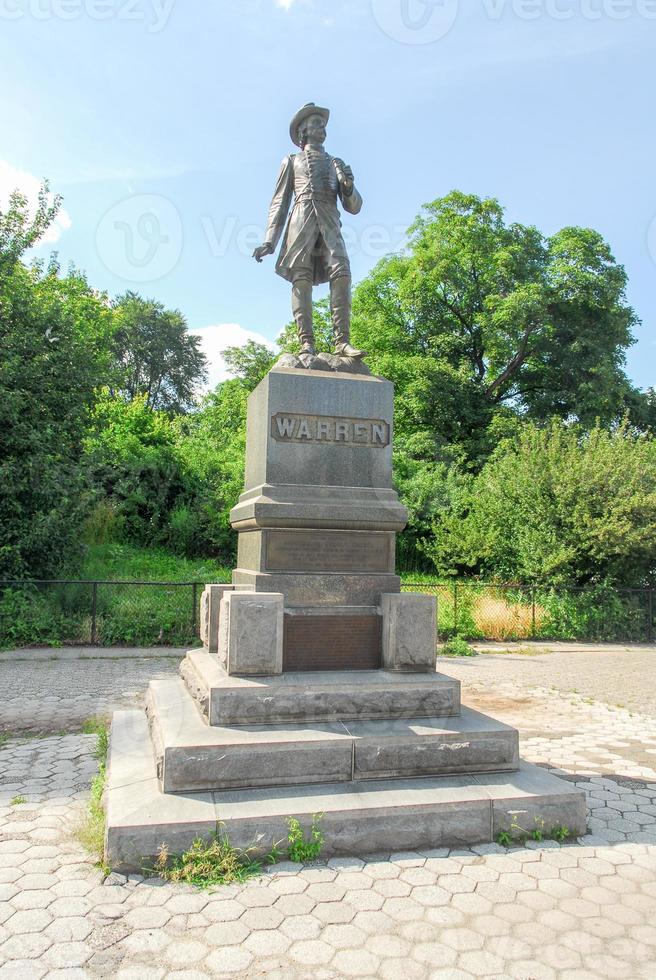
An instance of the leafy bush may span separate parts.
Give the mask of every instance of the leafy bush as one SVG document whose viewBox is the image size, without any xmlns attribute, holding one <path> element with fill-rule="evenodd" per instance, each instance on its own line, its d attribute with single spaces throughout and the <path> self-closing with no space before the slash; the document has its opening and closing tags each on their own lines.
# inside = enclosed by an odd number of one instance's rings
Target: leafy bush
<svg viewBox="0 0 656 980">
<path fill-rule="evenodd" d="M 302 863 L 315 860 L 319 857 L 325 841 L 324 836 L 319 826 L 324 814 L 313 814 L 309 839 L 306 839 L 303 829 L 298 819 L 293 817 L 288 818 L 288 856 L 291 861 Z"/>
<path fill-rule="evenodd" d="M 460 636 L 455 636 L 442 646 L 440 651 L 441 655 L 445 656 L 460 657 L 467 657 L 476 656 L 477 652 L 470 646 L 464 638 Z"/>
<path fill-rule="evenodd" d="M 51 594 L 45 593 L 35 587 L 4 589 L 0 593 L 0 648 L 7 648 L 34 645 L 56 646 L 66 642 L 79 640 L 83 627 L 80 617 L 68 615 L 58 606 L 56 598 Z"/>
</svg>

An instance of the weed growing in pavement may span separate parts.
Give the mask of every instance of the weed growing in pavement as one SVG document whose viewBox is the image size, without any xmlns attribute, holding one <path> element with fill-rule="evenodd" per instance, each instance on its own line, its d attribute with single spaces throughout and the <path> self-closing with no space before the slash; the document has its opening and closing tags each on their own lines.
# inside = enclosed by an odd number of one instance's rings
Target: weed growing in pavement
<svg viewBox="0 0 656 980">
<path fill-rule="evenodd" d="M 470 657 L 478 655 L 476 650 L 470 646 L 464 638 L 460 636 L 456 636 L 445 643 L 439 652 L 441 655 L 451 657 Z"/>
<path fill-rule="evenodd" d="M 27 802 L 27 798 L 23 795 L 17 795 L 10 800 L 10 805 L 17 806 L 23 804 Z"/>
<path fill-rule="evenodd" d="M 185 853 L 178 856 L 170 856 L 165 844 L 161 846 L 155 866 L 144 868 L 145 873 L 158 875 L 167 881 L 187 883 L 202 889 L 237 882 L 243 882 L 262 873 L 264 864 L 274 864 L 283 855 L 276 846 L 263 858 L 259 857 L 256 848 L 241 849 L 233 846 L 226 835 L 218 829 L 210 840 L 196 839 Z"/>
<path fill-rule="evenodd" d="M 107 756 L 109 741 L 109 731 L 107 721 L 103 718 L 99 716 L 92 716 L 83 722 L 82 731 L 85 734 L 97 734 L 97 741 L 93 756 L 101 763 L 105 765 Z"/>
<path fill-rule="evenodd" d="M 503 829 L 497 834 L 496 841 L 499 845 L 508 848 L 513 844 L 524 845 L 528 839 L 539 842 L 549 839 L 562 843 L 572 835 L 569 828 L 564 825 L 554 825 L 549 833 L 545 833 L 546 821 L 540 816 L 534 818 L 534 827 L 528 830 L 519 824 L 517 816 L 513 816 L 510 829 Z"/>
<path fill-rule="evenodd" d="M 319 826 L 324 814 L 313 814 L 309 841 L 305 837 L 304 832 L 298 819 L 293 817 L 288 818 L 288 856 L 290 860 L 301 863 L 313 861 L 319 857 L 325 838 Z"/>
<path fill-rule="evenodd" d="M 108 730 L 105 723 L 99 719 L 93 718 L 87 720 L 82 729 L 88 733 L 96 732 L 97 738 L 94 754 L 99 763 L 99 769 L 91 784 L 90 797 L 85 817 L 77 832 L 78 838 L 91 854 L 97 858 L 97 865 L 107 874 L 111 870 L 104 861 L 105 814 L 103 800 L 106 778 L 106 765 L 108 746 Z"/>
<path fill-rule="evenodd" d="M 2 749 L 13 736 L 9 733 L 0 733 L 0 749 Z"/>
</svg>

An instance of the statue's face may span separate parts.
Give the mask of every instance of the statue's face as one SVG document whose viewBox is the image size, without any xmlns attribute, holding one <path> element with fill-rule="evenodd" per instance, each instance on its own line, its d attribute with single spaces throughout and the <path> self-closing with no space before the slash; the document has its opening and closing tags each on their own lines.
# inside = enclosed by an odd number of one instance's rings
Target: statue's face
<svg viewBox="0 0 656 980">
<path fill-rule="evenodd" d="M 326 138 L 326 128 L 323 116 L 315 113 L 309 116 L 304 122 L 302 129 L 304 136 L 306 142 L 319 143 L 323 143 Z"/>
</svg>

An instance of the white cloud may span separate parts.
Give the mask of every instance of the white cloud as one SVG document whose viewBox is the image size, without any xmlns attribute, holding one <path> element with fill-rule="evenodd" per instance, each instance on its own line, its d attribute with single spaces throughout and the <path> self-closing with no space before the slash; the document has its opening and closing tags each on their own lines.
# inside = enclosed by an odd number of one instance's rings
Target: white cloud
<svg viewBox="0 0 656 980">
<path fill-rule="evenodd" d="M 208 378 L 205 388 L 210 391 L 219 383 L 230 377 L 220 352 L 231 346 L 243 346 L 249 339 L 268 346 L 271 350 L 275 350 L 275 344 L 268 338 L 254 331 L 250 331 L 235 323 L 223 323 L 190 330 L 189 333 L 201 337 L 201 348 L 208 361 Z"/>
<path fill-rule="evenodd" d="M 28 199 L 30 214 L 35 214 L 38 199 L 38 195 L 42 181 L 33 175 L 27 172 L 14 167 L 6 161 L 0 159 L 0 210 L 5 210 L 10 194 L 18 188 Z M 42 238 L 41 243 L 51 245 L 57 242 L 64 231 L 71 227 L 71 219 L 69 213 L 61 207 L 56 217 Z"/>
<path fill-rule="evenodd" d="M 287 10 L 291 9 L 296 0 L 275 0 L 275 5 L 280 8 Z"/>
</svg>

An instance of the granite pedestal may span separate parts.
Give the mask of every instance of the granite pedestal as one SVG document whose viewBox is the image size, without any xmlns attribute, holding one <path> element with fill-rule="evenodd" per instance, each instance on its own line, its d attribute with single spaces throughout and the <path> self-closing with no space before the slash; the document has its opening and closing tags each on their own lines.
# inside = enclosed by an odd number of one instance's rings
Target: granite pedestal
<svg viewBox="0 0 656 980">
<path fill-rule="evenodd" d="M 393 389 L 389 382 L 375 377 L 281 367 L 270 372 L 249 398 L 245 489 L 231 515 L 240 539 L 232 585 L 208 585 L 201 600 L 201 650 L 191 651 L 181 665 L 180 680 L 151 681 L 145 712 L 116 712 L 112 726 L 108 775 L 106 857 L 111 866 L 130 870 L 153 858 L 163 844 L 174 854 L 221 825 L 235 845 L 267 851 L 286 836 L 289 816 L 309 824 L 313 814 L 324 813 L 325 856 L 432 847 L 457 847 L 490 841 L 516 821 L 530 829 L 536 817 L 580 835 L 587 829 L 584 794 L 538 768 L 519 763 L 517 731 L 460 705 L 460 683 L 436 672 L 436 600 L 430 596 L 401 593 L 395 570 L 395 539 L 407 516 L 392 486 Z"/>
</svg>

